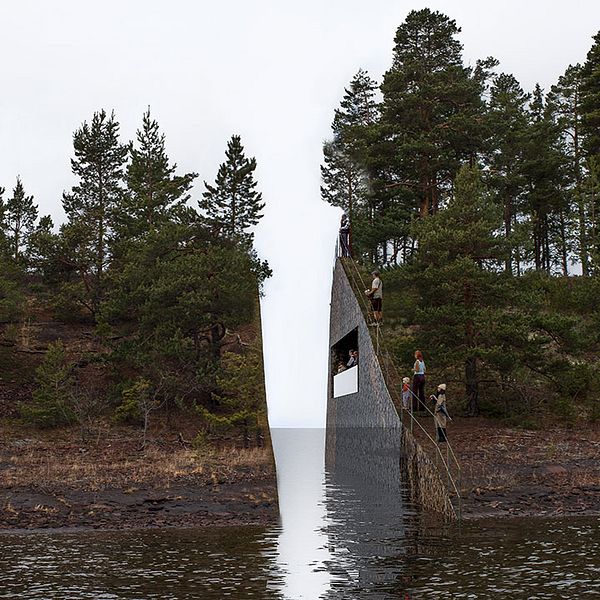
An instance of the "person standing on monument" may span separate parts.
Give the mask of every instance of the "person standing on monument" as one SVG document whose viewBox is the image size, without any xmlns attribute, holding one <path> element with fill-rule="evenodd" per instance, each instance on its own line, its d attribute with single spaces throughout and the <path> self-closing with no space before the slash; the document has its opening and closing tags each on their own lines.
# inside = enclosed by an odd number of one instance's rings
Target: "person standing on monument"
<svg viewBox="0 0 600 600">
<path fill-rule="evenodd" d="M 426 407 L 425 390 L 425 376 L 426 368 L 422 352 L 420 350 L 416 350 L 414 355 L 415 361 L 413 368 L 414 375 L 413 376 L 413 393 L 418 399 L 418 403 L 417 410 L 424 411 Z"/>
<path fill-rule="evenodd" d="M 374 321 L 371 325 L 378 326 L 382 323 L 383 316 L 382 315 L 383 287 L 383 283 L 380 277 L 380 272 L 376 270 L 372 272 L 373 281 L 372 279 L 371 289 L 365 291 L 366 294 L 370 299 L 373 311 Z"/>
<path fill-rule="evenodd" d="M 341 255 L 343 257 L 351 257 L 350 244 L 350 224 L 348 216 L 344 213 L 341 218 L 339 233 L 339 243 Z"/>
<path fill-rule="evenodd" d="M 447 422 L 452 420 L 448 412 L 446 405 L 446 383 L 441 383 L 437 389 L 436 394 L 432 395 L 431 399 L 434 403 L 434 418 L 436 429 L 437 442 L 447 442 Z"/>
</svg>

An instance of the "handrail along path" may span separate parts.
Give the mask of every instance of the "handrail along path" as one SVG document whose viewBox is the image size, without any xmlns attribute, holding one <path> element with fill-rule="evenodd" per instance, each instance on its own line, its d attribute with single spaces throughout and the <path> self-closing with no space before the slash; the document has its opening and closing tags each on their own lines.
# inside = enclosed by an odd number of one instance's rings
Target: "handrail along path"
<svg viewBox="0 0 600 600">
<path fill-rule="evenodd" d="M 457 504 L 455 510 L 460 521 L 461 515 L 461 468 L 455 453 L 449 441 L 445 442 L 446 449 L 445 456 L 439 444 L 426 429 L 413 413 L 412 402 L 409 411 L 403 408 L 401 396 L 398 390 L 399 384 L 402 380 L 387 348 L 381 326 L 377 326 L 375 330 L 375 352 L 403 426 L 406 427 L 405 419 L 408 419 L 409 432 L 413 433 L 415 426 L 428 443 L 427 447 L 434 453 L 436 465 L 441 466 L 446 475 L 446 481 L 450 497 L 454 497 Z M 346 273 L 350 278 L 356 296 L 363 305 L 367 322 L 372 318 L 371 306 L 364 292 L 367 287 L 355 261 L 349 257 L 339 257 Z M 426 412 L 435 420 L 434 414 L 427 406 L 423 406 Z M 414 393 L 411 389 L 411 394 L 416 398 Z"/>
</svg>

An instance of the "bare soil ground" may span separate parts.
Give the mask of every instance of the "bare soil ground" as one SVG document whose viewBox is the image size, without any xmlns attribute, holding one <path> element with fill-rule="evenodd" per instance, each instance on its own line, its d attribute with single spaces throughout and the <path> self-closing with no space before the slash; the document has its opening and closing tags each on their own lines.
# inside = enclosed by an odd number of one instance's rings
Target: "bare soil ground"
<svg viewBox="0 0 600 600">
<path fill-rule="evenodd" d="M 278 521 L 275 475 L 272 455 L 269 448 L 240 449 L 232 448 L 195 450 L 179 441 L 176 434 L 162 437 L 143 450 L 139 450 L 139 439 L 126 428 L 113 428 L 91 443 L 81 444 L 74 429 L 48 433 L 37 430 L 15 431 L 14 427 L 0 427 L 0 529 L 18 529 L 67 527 L 126 528 L 180 526 L 265 524 Z"/>
<path fill-rule="evenodd" d="M 448 426 L 449 437 L 462 469 L 463 518 L 534 516 L 600 515 L 600 425 L 581 425 L 571 430 L 550 425 L 540 430 L 532 431 L 508 427 L 490 419 L 457 417 Z"/>
</svg>

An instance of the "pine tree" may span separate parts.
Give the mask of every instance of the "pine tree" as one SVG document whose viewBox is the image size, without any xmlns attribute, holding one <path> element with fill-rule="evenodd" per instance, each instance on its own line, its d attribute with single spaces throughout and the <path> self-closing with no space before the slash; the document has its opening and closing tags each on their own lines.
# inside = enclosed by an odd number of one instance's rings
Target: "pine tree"
<svg viewBox="0 0 600 600">
<path fill-rule="evenodd" d="M 414 268 L 414 279 L 421 296 L 419 319 L 423 337 L 429 348 L 437 348 L 438 353 L 451 356 L 454 363 L 462 363 L 464 368 L 468 411 L 472 416 L 479 412 L 479 382 L 478 367 L 483 356 L 497 343 L 493 331 L 508 296 L 508 289 L 502 276 L 497 271 L 504 260 L 505 240 L 496 234 L 501 224 L 501 211 L 491 200 L 483 184 L 480 169 L 463 165 L 456 179 L 454 197 L 445 209 L 428 219 L 422 220 L 416 224 L 420 244 Z"/>
<path fill-rule="evenodd" d="M 496 192 L 497 202 L 503 208 L 504 235 L 514 248 L 507 253 L 505 269 L 508 274 L 513 274 L 514 264 L 519 274 L 521 253 L 516 238 L 515 231 L 518 227 L 518 221 L 522 211 L 520 205 L 525 184 L 522 168 L 523 160 L 522 144 L 528 125 L 527 105 L 529 98 L 515 78 L 508 74 L 500 74 L 495 78 L 490 91 L 487 118 L 487 125 L 489 133 L 486 161 L 489 170 L 488 181 Z"/>
<path fill-rule="evenodd" d="M 257 184 L 253 174 L 257 165 L 255 158 L 246 158 L 240 136 L 234 134 L 227 145 L 226 156 L 226 161 L 220 165 L 214 186 L 204 182 L 206 189 L 199 204 L 209 224 L 219 230 L 221 234 L 228 238 L 240 240 L 252 240 L 252 235 L 247 230 L 258 223 L 265 205 L 262 201 L 262 194 L 256 190 Z"/>
<path fill-rule="evenodd" d="M 24 188 L 21 180 L 19 176 L 14 187 L 12 197 L 7 200 L 5 207 L 5 221 L 7 233 L 7 238 L 8 248 L 11 256 L 16 263 L 22 261 L 24 250 L 27 246 L 29 237 L 34 229 L 35 222 L 38 216 L 38 209 L 33 200 L 33 196 L 26 196 Z"/>
<path fill-rule="evenodd" d="M 332 128 L 335 142 L 341 143 L 347 149 L 347 153 L 356 160 L 361 161 L 365 145 L 365 129 L 377 122 L 379 117 L 379 105 L 376 100 L 375 96 L 377 85 L 367 72 L 360 69 L 352 79 L 340 103 L 340 108 L 335 110 Z"/>
<path fill-rule="evenodd" d="M 69 193 L 63 193 L 63 207 L 68 219 L 67 225 L 62 228 L 63 236 L 72 249 L 72 261 L 83 282 L 90 301 L 88 307 L 94 314 L 103 295 L 104 276 L 110 257 L 110 248 L 117 215 L 121 209 L 124 191 L 122 186 L 124 165 L 127 159 L 128 147 L 119 142 L 119 125 L 113 113 L 109 116 L 102 110 L 93 114 L 91 125 L 86 122 L 74 133 L 73 140 L 75 158 L 71 160 L 72 172 L 79 180 Z"/>
<path fill-rule="evenodd" d="M 73 366 L 68 360 L 63 342 L 59 339 L 49 345 L 44 360 L 36 370 L 36 380 L 37 386 L 32 395 L 33 403 L 29 406 L 21 406 L 21 413 L 25 420 L 32 422 L 43 427 L 54 427 L 60 425 L 72 423 L 75 417 L 70 404 L 74 383 Z"/>
<path fill-rule="evenodd" d="M 582 132 L 584 135 L 584 146 L 588 156 L 596 156 L 600 155 L 600 31 L 593 37 L 594 43 L 587 55 L 586 61 L 583 66 L 581 74 L 581 92 Z"/>
<path fill-rule="evenodd" d="M 358 212 L 365 209 L 366 201 L 369 191 L 369 180 L 364 168 L 354 162 L 344 151 L 343 146 L 333 142 L 326 142 L 323 146 L 324 163 L 321 167 L 321 198 L 333 206 L 341 207 L 347 215 L 353 217 Z"/>
<path fill-rule="evenodd" d="M 5 190 L 6 189 L 0 186 L 0 260 L 2 256 L 7 254 L 7 247 L 8 247 L 6 235 L 6 206 L 3 197 Z"/>
<path fill-rule="evenodd" d="M 536 270 L 543 270 L 551 274 L 553 265 L 559 264 L 564 274 L 568 271 L 565 233 L 561 237 L 561 215 L 565 218 L 564 173 L 564 156 L 560 149 L 560 133 L 546 108 L 542 88 L 536 84 L 529 109 L 530 122 L 523 144 L 524 161 L 523 166 L 523 173 L 527 183 L 525 197 L 526 211 L 531 223 L 533 243 L 533 259 Z M 553 243 L 553 237 L 558 241 Z"/>
<path fill-rule="evenodd" d="M 57 247 L 59 244 L 59 236 L 53 233 L 54 225 L 52 219 L 48 214 L 39 219 L 39 221 L 29 237 L 28 244 L 28 257 L 30 267 L 36 272 L 42 275 L 47 283 L 56 281 L 56 262 Z"/>
<path fill-rule="evenodd" d="M 413 208 L 423 217 L 436 212 L 448 195 L 454 178 L 462 161 L 472 159 L 481 148 L 483 132 L 481 126 L 483 110 L 481 69 L 474 70 L 463 66 L 461 43 L 456 39 L 461 30 L 453 20 L 439 12 L 424 9 L 417 11 L 411 11 L 396 33 L 392 68 L 385 74 L 382 90 L 383 94 L 382 119 L 384 138 L 387 143 L 387 166 L 383 170 L 387 175 L 389 188 L 404 188 L 408 193 L 404 201 L 411 199 Z"/>
<path fill-rule="evenodd" d="M 567 193 L 570 198 L 571 203 L 577 207 L 577 234 L 576 253 L 582 268 L 583 276 L 589 275 L 588 220 L 588 209 L 585 204 L 582 186 L 584 177 L 584 153 L 582 145 L 582 93 L 581 89 L 582 77 L 582 66 L 578 64 L 574 66 L 570 65 L 559 79 L 556 85 L 552 86 L 547 98 L 550 113 L 560 132 L 562 140 L 562 148 L 567 160 L 567 172 L 568 188 Z"/>
<path fill-rule="evenodd" d="M 365 251 L 365 226 L 363 222 L 373 222 L 373 212 L 371 186 L 367 168 L 370 129 L 376 124 L 379 116 L 379 108 L 375 98 L 376 84 L 364 70 L 359 70 L 346 90 L 339 109 L 336 109 L 332 126 L 333 140 L 326 142 L 323 147 L 324 163 L 321 167 L 321 197 L 330 204 L 341 207 L 348 216 L 351 224 L 358 236 L 358 255 Z"/>
<path fill-rule="evenodd" d="M 131 161 L 127 167 L 126 180 L 129 192 L 121 206 L 121 234 L 128 238 L 144 234 L 159 227 L 167 221 L 180 215 L 190 197 L 189 191 L 197 173 L 175 175 L 177 164 L 171 164 L 165 150 L 165 136 L 160 132 L 158 122 L 151 118 L 150 109 L 143 116 L 142 128 L 137 131 L 137 148 L 132 144 L 130 148 Z"/>
<path fill-rule="evenodd" d="M 589 219 L 587 233 L 588 239 L 589 261 L 589 269 L 590 275 L 596 276 L 600 275 L 600 156 L 592 156 L 587 158 L 587 172 L 582 184 L 582 199 L 584 203 L 589 209 Z"/>
</svg>

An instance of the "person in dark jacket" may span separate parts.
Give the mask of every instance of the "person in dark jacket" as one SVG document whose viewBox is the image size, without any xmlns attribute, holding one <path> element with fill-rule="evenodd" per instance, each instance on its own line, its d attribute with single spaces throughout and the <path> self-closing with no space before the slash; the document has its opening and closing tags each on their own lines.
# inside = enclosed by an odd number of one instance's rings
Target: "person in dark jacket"
<svg viewBox="0 0 600 600">
<path fill-rule="evenodd" d="M 351 257 L 350 248 L 350 223 L 347 215 L 344 213 L 341 218 L 341 222 L 339 232 L 339 241 L 341 256 L 344 257 Z"/>
</svg>

